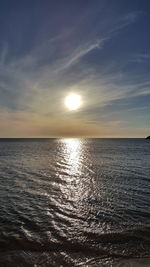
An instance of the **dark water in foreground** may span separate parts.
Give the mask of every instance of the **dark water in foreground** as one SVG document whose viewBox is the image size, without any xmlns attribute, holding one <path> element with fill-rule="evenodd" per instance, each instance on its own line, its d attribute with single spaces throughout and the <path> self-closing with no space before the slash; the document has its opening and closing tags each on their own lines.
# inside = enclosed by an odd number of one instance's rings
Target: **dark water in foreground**
<svg viewBox="0 0 150 267">
<path fill-rule="evenodd" d="M 116 266 L 150 266 L 150 145 L 150 141 L 141 139 L 61 139 L 39 140 L 4 140 L 0 139 L 0 266 Z"/>
</svg>

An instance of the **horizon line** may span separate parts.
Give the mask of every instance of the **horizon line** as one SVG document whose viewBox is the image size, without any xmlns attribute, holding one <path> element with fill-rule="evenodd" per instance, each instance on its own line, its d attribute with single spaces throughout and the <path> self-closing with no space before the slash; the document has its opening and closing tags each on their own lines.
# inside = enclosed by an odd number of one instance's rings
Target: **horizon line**
<svg viewBox="0 0 150 267">
<path fill-rule="evenodd" d="M 0 137 L 0 139 L 143 139 L 147 137 L 148 136 L 144 137 L 132 137 L 134 136 L 130 137 L 125 136 L 123 137 L 110 137 L 112 136 L 108 137 L 85 137 L 87 136 L 83 137 L 67 137 L 61 136 L 63 137 Z"/>
</svg>

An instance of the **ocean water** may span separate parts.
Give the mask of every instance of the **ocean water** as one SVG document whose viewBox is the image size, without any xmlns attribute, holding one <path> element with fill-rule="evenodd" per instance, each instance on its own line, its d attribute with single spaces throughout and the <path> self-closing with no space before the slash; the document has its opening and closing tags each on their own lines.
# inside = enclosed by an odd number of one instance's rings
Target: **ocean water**
<svg viewBox="0 0 150 267">
<path fill-rule="evenodd" d="M 150 141 L 142 139 L 27 139 L 0 139 L 0 266 L 60 266 L 64 267 L 73 266 L 112 266 L 116 267 L 127 266 L 150 266 Z"/>
</svg>

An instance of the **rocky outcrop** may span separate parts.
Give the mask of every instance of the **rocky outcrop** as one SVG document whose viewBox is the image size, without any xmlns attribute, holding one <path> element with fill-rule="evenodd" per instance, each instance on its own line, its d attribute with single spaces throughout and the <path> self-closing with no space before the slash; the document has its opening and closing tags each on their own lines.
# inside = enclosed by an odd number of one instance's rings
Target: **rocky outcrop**
<svg viewBox="0 0 150 267">
<path fill-rule="evenodd" d="M 149 136 L 147 137 L 146 138 L 146 139 L 150 139 L 150 136 Z"/>
</svg>

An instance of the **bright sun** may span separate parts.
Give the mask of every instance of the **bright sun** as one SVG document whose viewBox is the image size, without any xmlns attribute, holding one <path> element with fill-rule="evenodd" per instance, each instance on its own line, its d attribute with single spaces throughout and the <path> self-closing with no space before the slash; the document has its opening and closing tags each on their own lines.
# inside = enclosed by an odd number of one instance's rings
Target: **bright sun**
<svg viewBox="0 0 150 267">
<path fill-rule="evenodd" d="M 81 107 L 81 96 L 77 94 L 73 93 L 69 94 L 67 97 L 66 95 L 65 101 L 65 105 L 66 105 L 68 109 L 73 110 L 75 110 L 79 109 L 80 105 Z"/>
</svg>

